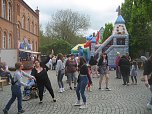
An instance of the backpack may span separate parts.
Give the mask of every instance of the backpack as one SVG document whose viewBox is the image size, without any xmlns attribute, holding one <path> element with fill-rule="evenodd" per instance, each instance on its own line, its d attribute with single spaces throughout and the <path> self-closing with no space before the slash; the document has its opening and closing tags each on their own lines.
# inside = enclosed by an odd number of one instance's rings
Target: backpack
<svg viewBox="0 0 152 114">
<path fill-rule="evenodd" d="M 10 73 L 9 76 L 11 80 L 11 84 L 14 85 L 15 85 L 15 83 L 19 80 L 14 81 L 14 75 L 13 77 Z"/>
</svg>

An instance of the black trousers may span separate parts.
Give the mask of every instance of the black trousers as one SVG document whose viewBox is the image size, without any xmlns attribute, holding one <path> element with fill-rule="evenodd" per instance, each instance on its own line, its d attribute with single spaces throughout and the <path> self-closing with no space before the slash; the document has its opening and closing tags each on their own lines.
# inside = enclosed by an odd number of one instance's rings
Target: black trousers
<svg viewBox="0 0 152 114">
<path fill-rule="evenodd" d="M 52 88 L 51 83 L 48 83 L 44 84 L 40 84 L 36 85 L 38 86 L 39 94 L 39 98 L 41 102 L 43 99 L 44 87 L 46 87 L 46 88 L 49 92 L 53 99 L 54 97 L 54 93 Z"/>
<path fill-rule="evenodd" d="M 130 71 L 123 71 L 125 70 L 121 71 L 122 77 L 123 77 L 123 81 L 124 85 L 128 84 L 129 82 L 129 77 Z"/>
</svg>

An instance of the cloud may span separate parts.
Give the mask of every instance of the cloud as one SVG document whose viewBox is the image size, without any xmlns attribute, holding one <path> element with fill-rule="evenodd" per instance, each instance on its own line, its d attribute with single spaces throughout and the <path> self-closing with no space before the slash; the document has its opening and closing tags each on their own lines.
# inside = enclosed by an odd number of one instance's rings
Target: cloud
<svg viewBox="0 0 152 114">
<path fill-rule="evenodd" d="M 90 16 L 91 26 L 89 29 L 90 32 L 94 31 L 95 32 L 98 30 L 107 23 L 111 22 L 114 23 L 117 17 L 117 13 L 115 12 L 118 6 L 121 5 L 124 0 L 42 0 L 24 0 L 34 11 L 38 5 L 40 12 L 40 23 L 44 29 L 46 25 L 51 18 L 51 15 L 55 13 L 57 10 L 66 9 L 72 9 L 73 11 L 77 11 L 80 13 L 82 13 Z"/>
</svg>

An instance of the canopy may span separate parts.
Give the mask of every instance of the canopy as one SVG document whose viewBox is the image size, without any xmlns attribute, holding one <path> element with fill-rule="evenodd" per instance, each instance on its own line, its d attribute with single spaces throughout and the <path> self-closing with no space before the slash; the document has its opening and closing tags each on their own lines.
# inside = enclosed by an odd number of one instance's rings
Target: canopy
<svg viewBox="0 0 152 114">
<path fill-rule="evenodd" d="M 41 52 L 35 52 L 30 50 L 20 49 L 18 50 L 20 51 L 29 53 L 36 54 L 41 54 Z"/>
</svg>

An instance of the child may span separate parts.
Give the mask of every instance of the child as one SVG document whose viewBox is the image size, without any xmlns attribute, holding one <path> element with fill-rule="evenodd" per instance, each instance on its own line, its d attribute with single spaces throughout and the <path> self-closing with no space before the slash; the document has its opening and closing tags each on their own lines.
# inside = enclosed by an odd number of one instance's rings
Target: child
<svg viewBox="0 0 152 114">
<path fill-rule="evenodd" d="M 30 99 L 31 98 L 30 95 L 32 86 L 36 84 L 35 83 L 34 79 L 31 79 L 29 77 L 26 84 L 29 86 L 24 87 L 23 95 L 24 95 L 23 101 L 26 101 Z"/>
<path fill-rule="evenodd" d="M 88 69 L 88 71 L 89 73 L 88 72 L 90 79 L 91 77 L 92 70 L 91 72 L 91 66 L 89 64 Z M 91 89 L 91 85 L 89 80 L 88 83 L 87 90 L 89 91 L 93 91 Z"/>
<path fill-rule="evenodd" d="M 138 71 L 138 66 L 136 61 L 133 61 L 133 63 L 131 69 L 130 75 L 131 75 L 132 84 L 138 85 L 137 84 L 137 75 L 138 73 L 137 69 Z M 135 79 L 135 84 L 134 82 Z"/>
</svg>

